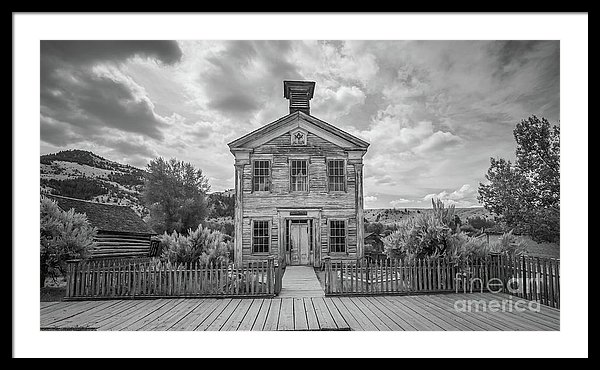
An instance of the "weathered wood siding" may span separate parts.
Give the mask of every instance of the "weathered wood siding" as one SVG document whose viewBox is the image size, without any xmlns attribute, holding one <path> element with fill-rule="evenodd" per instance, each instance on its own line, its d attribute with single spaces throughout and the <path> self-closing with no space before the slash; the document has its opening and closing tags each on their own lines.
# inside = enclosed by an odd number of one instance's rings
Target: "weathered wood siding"
<svg viewBox="0 0 600 370">
<path fill-rule="evenodd" d="M 348 258 L 356 258 L 357 229 L 356 208 L 356 184 L 354 164 L 348 162 L 346 150 L 309 132 L 306 146 L 290 146 L 290 134 L 286 133 L 256 148 L 250 156 L 250 164 L 244 166 L 243 175 L 243 195 L 242 252 L 244 260 L 264 259 L 265 255 L 252 254 L 251 247 L 252 228 L 251 221 L 255 219 L 267 219 L 271 221 L 271 234 L 270 255 L 276 256 L 280 255 L 279 244 L 280 227 L 276 208 L 322 208 L 320 224 L 321 236 L 321 257 L 328 253 L 328 234 L 327 219 L 332 218 L 347 219 L 347 244 Z M 346 159 L 346 192 L 327 192 L 327 159 Z M 308 173 L 309 189 L 308 193 L 296 192 L 290 193 L 290 169 L 288 164 L 290 159 L 308 159 Z M 271 163 L 271 183 L 269 192 L 252 192 L 252 162 L 256 159 L 269 159 Z"/>
<path fill-rule="evenodd" d="M 147 234 L 124 233 L 112 232 L 99 230 L 95 239 L 96 245 L 97 246 L 90 250 L 90 254 L 92 258 L 123 257 L 145 257 L 149 255 L 151 242 L 151 235 Z"/>
</svg>

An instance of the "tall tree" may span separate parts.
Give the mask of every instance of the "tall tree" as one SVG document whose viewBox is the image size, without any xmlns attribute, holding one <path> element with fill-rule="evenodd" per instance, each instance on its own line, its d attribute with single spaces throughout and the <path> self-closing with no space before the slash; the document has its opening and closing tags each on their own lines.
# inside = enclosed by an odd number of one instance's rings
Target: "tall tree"
<svg viewBox="0 0 600 370">
<path fill-rule="evenodd" d="M 516 143 L 516 160 L 514 164 L 507 160 L 501 158 L 497 159 L 491 158 L 491 165 L 486 175 L 487 184 L 480 184 L 478 198 L 488 210 L 498 215 L 508 226 L 531 235 L 534 240 L 558 242 L 560 234 L 559 220 L 560 206 L 560 131 L 559 126 L 550 124 L 546 119 L 532 116 L 517 124 L 513 132 Z"/>
<path fill-rule="evenodd" d="M 207 214 L 206 194 L 210 187 L 208 180 L 203 174 L 201 169 L 196 169 L 192 164 L 172 158 L 168 161 L 159 156 L 147 165 L 147 171 L 142 197 L 150 212 L 150 225 L 158 233 L 177 231 L 179 233 L 185 233 L 189 229 L 195 229 L 205 218 Z"/>
</svg>

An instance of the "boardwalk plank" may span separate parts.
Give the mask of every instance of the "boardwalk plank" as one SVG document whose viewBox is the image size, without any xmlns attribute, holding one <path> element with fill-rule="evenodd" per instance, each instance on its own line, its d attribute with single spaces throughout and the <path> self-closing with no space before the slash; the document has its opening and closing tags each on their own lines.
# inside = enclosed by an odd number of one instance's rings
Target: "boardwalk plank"
<svg viewBox="0 0 600 370">
<path fill-rule="evenodd" d="M 156 311 L 173 301 L 168 299 L 162 299 L 160 300 L 151 300 L 149 304 L 140 309 L 135 310 L 126 320 L 118 322 L 118 323 L 110 328 L 110 330 L 124 330 L 128 331 L 135 330 L 130 327 L 136 328 L 137 327 L 136 323 L 144 319 Z"/>
<path fill-rule="evenodd" d="M 375 326 L 377 331 L 387 331 L 392 330 L 378 317 L 377 313 L 372 312 L 365 304 L 361 299 L 357 299 L 361 297 L 352 297 L 351 300 L 362 314 L 368 318 L 371 323 Z"/>
<path fill-rule="evenodd" d="M 48 326 L 54 327 L 69 328 L 78 327 L 93 328 L 90 322 L 94 322 L 98 317 L 103 317 L 106 311 L 110 311 L 113 307 L 119 303 L 119 301 L 109 301 L 98 305 L 68 318 L 54 323 Z"/>
<path fill-rule="evenodd" d="M 281 299 L 273 299 L 269 308 L 268 314 L 262 330 L 267 331 L 273 331 L 277 330 L 278 321 L 280 312 L 281 304 Z"/>
<path fill-rule="evenodd" d="M 349 325 L 341 314 L 337 308 L 333 303 L 331 298 L 328 297 L 323 299 L 339 331 L 340 330 L 350 330 L 350 326 Z"/>
<path fill-rule="evenodd" d="M 320 328 L 319 324 L 311 298 L 302 298 L 303 302 L 307 320 L 308 330 L 319 330 Z"/>
<path fill-rule="evenodd" d="M 133 325 L 128 330 L 138 330 L 142 331 L 146 330 L 150 330 L 163 324 L 164 321 L 170 318 L 172 314 L 177 312 L 179 305 L 187 306 L 183 303 L 187 300 L 183 299 L 177 299 L 171 301 L 164 306 L 159 309 Z"/>
<path fill-rule="evenodd" d="M 472 329 L 462 323 L 457 321 L 454 317 L 450 315 L 446 312 L 436 309 L 436 307 L 428 303 L 423 301 L 418 295 L 415 296 L 407 296 L 406 300 L 415 306 L 419 308 L 428 315 L 432 320 L 435 316 L 440 322 L 444 321 L 451 330 L 467 331 Z"/>
<path fill-rule="evenodd" d="M 541 305 L 537 306 L 540 308 L 540 312 L 534 312 L 527 310 L 521 313 L 531 318 L 535 321 L 544 325 L 548 326 L 554 330 L 559 330 L 560 322 L 560 312 L 551 307 Z M 475 293 L 475 296 L 481 299 L 489 299 L 491 296 L 479 293 Z M 504 295 L 499 295 L 498 299 L 502 299 L 509 300 L 510 296 Z M 513 309 L 516 297 L 512 297 L 513 305 Z"/>
<path fill-rule="evenodd" d="M 496 312 L 486 311 L 486 316 L 490 317 L 494 317 L 504 321 L 511 324 L 511 326 L 514 326 L 515 330 L 538 331 L 548 330 L 547 328 L 543 327 L 524 319 L 521 317 L 514 317 L 506 312 Z M 468 302 L 469 300 L 474 301 L 485 301 L 490 298 L 484 298 L 478 297 L 470 293 L 457 294 L 456 299 L 463 299 Z"/>
<path fill-rule="evenodd" d="M 498 329 L 504 331 L 511 331 L 524 330 L 521 326 L 512 324 L 508 322 L 501 320 L 501 318 L 494 316 L 490 316 L 483 312 L 468 312 L 464 314 L 473 318 L 474 319 L 485 321 Z M 454 305 L 457 299 L 456 295 L 452 295 L 452 297 L 443 295 L 439 295 L 435 298 L 445 303 L 449 307 L 454 310 Z"/>
<path fill-rule="evenodd" d="M 373 297 L 356 297 L 361 302 L 375 315 L 391 330 L 398 331 L 404 331 L 401 325 L 388 317 L 373 301 Z"/>
<path fill-rule="evenodd" d="M 305 308 L 303 298 L 293 298 L 294 308 L 294 326 L 295 330 L 309 330 L 308 322 Z"/>
<path fill-rule="evenodd" d="M 344 306 L 352 316 L 359 324 L 363 330 L 368 331 L 378 331 L 379 329 L 361 309 L 354 303 L 353 298 L 344 297 L 340 297 L 339 302 L 344 305 Z"/>
<path fill-rule="evenodd" d="M 253 299 L 251 305 L 246 314 L 240 323 L 237 330 L 240 331 L 252 330 L 252 328 L 259 314 L 261 307 L 265 300 L 263 299 Z"/>
<path fill-rule="evenodd" d="M 270 306 L 274 300 L 275 299 L 265 299 L 262 304 L 258 312 L 258 313 L 251 330 L 254 331 L 262 331 L 263 329 L 270 310 Z"/>
<path fill-rule="evenodd" d="M 339 297 L 330 298 L 333 304 L 334 304 L 344 319 L 348 324 L 350 330 L 357 331 L 361 331 L 365 330 L 360 323 L 350 312 L 344 305 Z"/>
<path fill-rule="evenodd" d="M 513 297 L 513 299 L 508 301 L 511 305 L 512 309 L 507 312 L 507 316 L 520 320 L 524 320 L 540 329 L 551 330 L 560 330 L 560 320 L 551 316 L 546 316 L 544 309 L 541 305 L 533 306 L 539 308 L 541 312 L 532 311 L 527 308 L 530 302 L 528 301 L 524 304 L 520 304 L 516 307 L 517 300 Z M 481 299 L 486 299 L 484 295 L 478 293 L 476 296 Z M 488 295 L 487 299 L 489 299 Z"/>
<path fill-rule="evenodd" d="M 334 320 L 326 306 L 323 298 L 311 298 L 317 319 L 319 323 L 320 330 L 337 330 L 337 326 Z"/>
<path fill-rule="evenodd" d="M 115 306 L 113 310 L 107 311 L 105 310 L 106 314 L 99 318 L 93 325 L 99 330 L 104 330 L 103 328 L 112 323 L 117 322 L 137 308 L 141 302 L 139 301 L 128 300 L 124 300 L 117 306 Z M 148 304 L 151 302 L 142 302 Z"/>
<path fill-rule="evenodd" d="M 409 300 L 409 296 L 404 296 L 400 303 L 408 309 L 412 311 L 438 328 L 437 330 L 452 331 L 459 330 L 455 327 L 447 324 L 444 320 L 440 320 L 437 316 L 431 314 L 425 310 L 423 310 L 420 306 L 416 305 L 411 301 Z"/>
<path fill-rule="evenodd" d="M 253 299 L 241 299 L 238 306 L 229 318 L 224 324 L 220 330 L 223 331 L 234 331 L 238 330 L 238 328 L 253 302 Z"/>
<path fill-rule="evenodd" d="M 120 314 L 110 321 L 110 319 L 98 326 L 98 330 L 118 330 L 134 322 L 143 318 L 147 314 L 152 312 L 168 302 L 169 301 L 163 299 L 161 300 L 140 300 L 132 301 L 132 305 Z"/>
<path fill-rule="evenodd" d="M 219 299 L 216 305 L 212 311 L 208 315 L 204 316 L 202 322 L 193 329 L 195 331 L 205 331 L 223 312 L 232 301 L 232 299 L 228 298 L 226 299 Z"/>
<path fill-rule="evenodd" d="M 57 304 L 51 306 L 45 307 L 40 310 L 40 313 L 44 315 L 44 316 L 48 316 L 51 312 L 55 312 L 62 309 L 68 308 L 70 309 L 76 303 L 83 303 L 81 302 L 66 301 L 64 302 L 56 302 Z"/>
<path fill-rule="evenodd" d="M 208 318 L 214 311 L 218 307 L 223 304 L 223 300 L 219 299 L 205 299 L 206 301 L 201 305 L 196 307 L 187 315 L 170 328 L 171 331 L 181 331 L 194 330 Z"/>
<path fill-rule="evenodd" d="M 125 310 L 126 308 L 131 306 L 132 301 L 122 300 L 117 301 L 113 301 L 116 303 L 108 309 L 104 309 L 99 311 L 95 314 L 91 316 L 78 316 L 78 319 L 71 324 L 77 326 L 85 326 L 89 328 L 96 328 L 100 326 L 99 324 L 105 320 L 114 316 Z"/>
<path fill-rule="evenodd" d="M 49 314 L 41 317 L 40 320 L 41 328 L 46 326 L 65 319 L 69 318 L 87 310 L 90 308 L 100 304 L 105 304 L 108 302 L 86 301 L 84 302 L 77 302 L 72 305 L 68 305 L 64 306 L 57 310 L 52 312 Z"/>
<path fill-rule="evenodd" d="M 196 299 L 187 299 L 163 316 L 158 324 L 151 327 L 145 330 L 160 331 L 166 331 L 171 329 L 175 325 L 182 320 L 189 314 L 205 302 L 208 300 Z"/>
<path fill-rule="evenodd" d="M 521 299 L 513 296 L 512 299 L 507 299 L 505 312 L 490 312 L 489 309 L 486 313 L 490 315 L 492 314 L 499 319 L 509 322 L 522 327 L 522 330 L 535 331 L 545 331 L 558 330 L 558 327 L 553 327 L 551 320 L 539 320 L 543 315 L 537 316 L 538 313 L 528 311 L 520 312 L 516 311 L 515 303 Z M 488 301 L 491 299 L 495 299 L 499 298 L 494 296 L 470 295 L 471 299 L 485 300 Z M 533 316 L 536 319 L 532 320 Z"/>
<path fill-rule="evenodd" d="M 60 301 L 55 301 L 51 302 L 40 302 L 40 311 L 47 309 L 53 306 L 59 305 L 62 302 Z"/>
<path fill-rule="evenodd" d="M 277 327 L 277 331 L 287 331 L 294 330 L 294 300 L 291 298 L 283 298 L 281 302 L 280 312 Z"/>
<path fill-rule="evenodd" d="M 369 301 L 380 311 L 392 321 L 399 325 L 402 331 L 414 331 L 418 329 L 409 322 L 410 321 L 405 320 L 403 316 L 396 310 L 394 306 L 388 304 L 383 300 L 379 297 L 370 297 Z"/>
<path fill-rule="evenodd" d="M 222 312 L 217 315 L 214 321 L 207 326 L 205 330 L 208 331 L 219 331 L 224 324 L 229 318 L 233 313 L 239 305 L 242 300 L 240 299 L 231 299 L 228 305 L 224 308 Z"/>
<path fill-rule="evenodd" d="M 477 320 L 467 320 L 454 309 L 454 307 L 450 307 L 450 309 L 439 304 L 429 296 L 418 296 L 414 298 L 418 301 L 420 301 L 423 306 L 428 307 L 433 311 L 438 312 L 442 318 L 442 316 L 449 320 L 453 320 L 457 324 L 464 330 L 471 330 L 475 331 L 486 330 L 496 330 L 496 327 L 484 323 Z"/>
<path fill-rule="evenodd" d="M 454 308 L 454 305 L 444 301 L 436 295 L 432 295 L 427 297 L 428 300 L 431 304 L 435 305 L 444 311 L 449 312 L 459 317 L 470 324 L 481 328 L 481 330 L 491 331 L 506 330 L 500 325 L 496 322 L 492 320 L 488 320 L 485 316 L 481 315 L 476 316 L 465 313 L 458 311 Z"/>
<path fill-rule="evenodd" d="M 408 322 L 412 326 L 421 331 L 438 331 L 442 330 L 441 328 L 401 303 L 403 297 L 389 297 L 385 296 L 383 297 L 378 297 L 384 302 L 381 304 L 389 304 L 393 310 L 403 317 L 404 320 Z"/>
</svg>

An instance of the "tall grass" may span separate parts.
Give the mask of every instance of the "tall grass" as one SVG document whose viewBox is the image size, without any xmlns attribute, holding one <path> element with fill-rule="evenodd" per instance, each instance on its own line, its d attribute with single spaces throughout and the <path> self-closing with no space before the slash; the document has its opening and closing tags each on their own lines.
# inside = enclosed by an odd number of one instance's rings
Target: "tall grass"
<svg viewBox="0 0 600 370">
<path fill-rule="evenodd" d="M 432 200 L 433 212 L 418 214 L 411 218 L 404 219 L 395 224 L 395 231 L 383 239 L 384 245 L 384 251 L 389 258 L 424 258 L 447 257 L 458 263 L 475 258 L 484 258 L 493 252 L 511 255 L 522 253 L 524 245 L 511 231 L 502 235 L 496 243 L 488 243 L 485 237 L 473 237 L 462 231 L 455 215 L 453 204 L 447 207 L 439 200 Z"/>
</svg>

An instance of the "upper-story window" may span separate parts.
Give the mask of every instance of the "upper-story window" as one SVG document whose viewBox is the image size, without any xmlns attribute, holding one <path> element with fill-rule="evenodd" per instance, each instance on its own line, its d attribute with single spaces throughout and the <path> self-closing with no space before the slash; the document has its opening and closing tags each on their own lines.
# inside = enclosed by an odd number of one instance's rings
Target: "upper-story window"
<svg viewBox="0 0 600 370">
<path fill-rule="evenodd" d="M 290 161 L 290 191 L 299 191 L 308 192 L 308 161 L 304 159 L 294 159 Z"/>
<path fill-rule="evenodd" d="M 327 165 L 328 187 L 329 191 L 345 191 L 345 161 L 342 159 L 332 159 L 327 161 Z"/>
<path fill-rule="evenodd" d="M 253 170 L 253 191 L 270 191 L 270 160 L 255 160 Z"/>
</svg>

